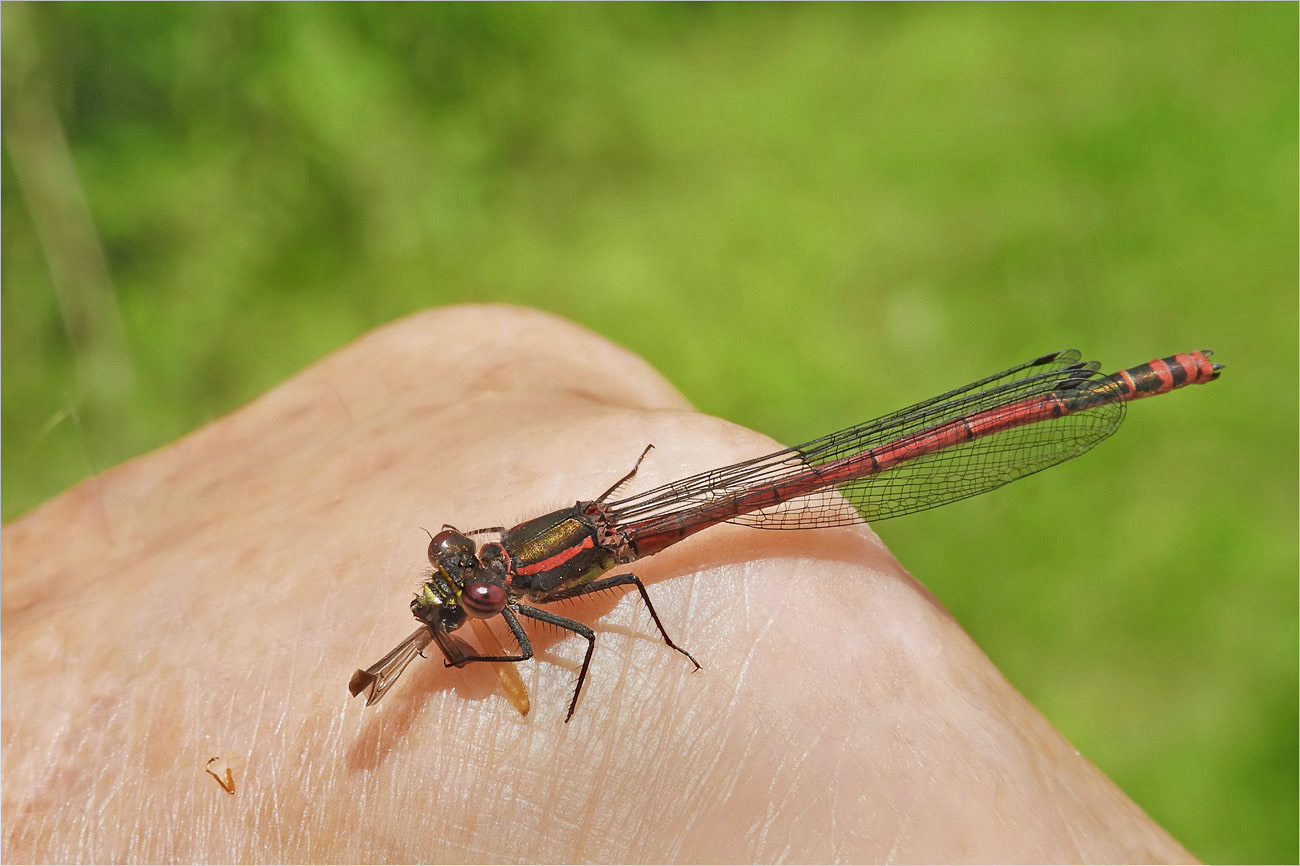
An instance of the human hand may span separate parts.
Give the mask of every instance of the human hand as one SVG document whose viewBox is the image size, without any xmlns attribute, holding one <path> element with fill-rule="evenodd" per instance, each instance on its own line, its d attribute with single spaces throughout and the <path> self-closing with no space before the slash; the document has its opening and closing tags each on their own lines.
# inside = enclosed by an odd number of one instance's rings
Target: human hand
<svg viewBox="0 0 1300 866">
<path fill-rule="evenodd" d="M 1015 861 L 1188 861 L 1192 857 L 1077 752 L 1004 679 L 933 597 L 909 577 L 866 526 L 793 533 L 718 526 L 635 564 L 672 638 L 701 662 L 702 672 L 663 644 L 636 593 L 579 599 L 558 609 L 597 631 L 595 658 L 572 724 L 562 722 L 585 641 L 533 628 L 537 658 L 518 667 L 532 693 L 533 713 L 522 719 L 501 694 L 490 664 L 447 670 L 436 653 L 417 661 L 377 707 L 349 697 L 346 682 L 415 627 L 406 606 L 426 565 L 424 528 L 510 525 L 596 495 L 628 470 L 647 443 L 656 445 L 626 493 L 774 450 L 762 436 L 698 414 L 642 360 L 556 317 L 505 307 L 460 307 L 422 313 L 369 334 L 242 409 L 167 447 L 87 481 L 3 530 L 4 854 L 6 861 L 522 862 Z M 233 767 L 236 794 L 229 796 L 203 770 L 213 755 Z"/>
</svg>

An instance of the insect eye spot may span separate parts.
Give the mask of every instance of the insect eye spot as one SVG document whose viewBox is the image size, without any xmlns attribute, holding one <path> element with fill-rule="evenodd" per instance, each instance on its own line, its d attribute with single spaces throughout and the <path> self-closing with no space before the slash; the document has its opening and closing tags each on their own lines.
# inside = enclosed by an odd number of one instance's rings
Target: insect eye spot
<svg viewBox="0 0 1300 866">
<path fill-rule="evenodd" d="M 460 598 L 461 607 L 470 615 L 479 618 L 487 618 L 499 614 L 506 606 L 507 599 L 505 589 L 501 586 L 493 583 L 481 582 L 476 581 L 466 584 Z"/>
</svg>

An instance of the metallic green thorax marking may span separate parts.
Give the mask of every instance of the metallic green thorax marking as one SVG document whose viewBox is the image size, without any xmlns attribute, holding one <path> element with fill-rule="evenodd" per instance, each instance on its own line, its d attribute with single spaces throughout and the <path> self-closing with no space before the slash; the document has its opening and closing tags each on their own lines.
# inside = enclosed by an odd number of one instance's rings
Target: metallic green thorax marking
<svg viewBox="0 0 1300 866">
<path fill-rule="evenodd" d="M 533 592 L 545 594 L 558 588 L 567 588 L 585 585 L 613 567 L 615 559 L 611 551 L 597 543 L 597 529 L 594 523 L 575 513 L 576 509 L 568 509 L 543 516 L 527 522 L 513 529 L 504 536 L 502 543 L 511 553 L 516 579 L 527 583 Z"/>
</svg>

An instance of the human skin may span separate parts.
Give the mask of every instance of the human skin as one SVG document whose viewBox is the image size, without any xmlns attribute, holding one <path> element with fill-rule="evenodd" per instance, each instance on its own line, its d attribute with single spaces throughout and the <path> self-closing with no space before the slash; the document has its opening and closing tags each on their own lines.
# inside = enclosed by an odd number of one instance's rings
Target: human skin
<svg viewBox="0 0 1300 866">
<path fill-rule="evenodd" d="M 672 638 L 700 659 L 701 672 L 661 642 L 636 593 L 608 593 L 555 606 L 598 633 L 592 668 L 572 723 L 563 720 L 585 642 L 549 628 L 531 628 L 538 659 L 519 665 L 534 709 L 523 719 L 503 695 L 490 664 L 448 670 L 431 651 L 375 707 L 348 696 L 346 682 L 416 627 L 406 607 L 427 564 L 425 529 L 507 526 L 597 495 L 629 470 L 646 443 L 656 445 L 626 493 L 774 450 L 770 439 L 698 413 L 642 360 L 563 320 L 517 308 L 478 306 L 428 311 L 372 332 L 240 410 L 171 445 L 87 481 L 3 529 L 3 857 L 6 862 L 463 862 L 832 862 L 1161 862 L 1193 859 L 1024 701 L 933 597 L 908 575 L 866 525 L 797 533 L 719 526 L 635 564 Z M 232 768 L 233 796 L 204 771 L 214 755 Z"/>
</svg>

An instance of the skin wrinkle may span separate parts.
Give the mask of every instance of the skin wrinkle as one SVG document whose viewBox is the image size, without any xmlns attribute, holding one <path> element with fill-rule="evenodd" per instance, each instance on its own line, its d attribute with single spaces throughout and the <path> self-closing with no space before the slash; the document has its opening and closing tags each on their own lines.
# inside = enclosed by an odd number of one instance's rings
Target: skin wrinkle
<svg viewBox="0 0 1300 866">
<path fill-rule="evenodd" d="M 693 725 L 687 719 L 687 727 L 696 730 L 697 734 L 690 743 L 690 754 L 694 756 L 691 766 L 697 770 L 689 786 L 690 795 L 684 799 L 688 802 L 707 802 L 711 793 L 713 801 L 728 804 L 737 794 L 737 787 L 750 763 L 756 745 L 757 729 L 762 721 L 728 732 L 714 716 L 714 720 L 699 726 Z M 713 824 L 701 809 L 694 809 L 688 813 L 681 839 L 685 837 L 693 826 L 702 825 L 706 836 L 713 828 Z M 707 747 L 707 737 L 716 731 L 723 738 L 718 748 Z M 727 755 L 734 755 L 731 760 L 723 760 Z"/>
<path fill-rule="evenodd" d="M 811 745 L 815 745 L 817 740 L 821 739 L 820 735 L 814 735 L 814 741 L 809 747 L 784 755 L 777 765 L 778 773 L 774 775 L 770 788 L 770 800 L 777 814 L 783 814 L 791 804 L 797 802 L 799 798 L 796 792 L 800 788 L 800 784 L 809 760 Z M 789 822 L 788 826 L 797 826 L 797 820 Z M 782 849 L 788 849 L 788 841 Z M 779 783 L 777 777 L 781 777 Z"/>
<path fill-rule="evenodd" d="M 819 726 L 810 746 L 791 761 L 790 772 L 791 780 L 776 800 L 779 811 L 784 812 L 793 807 L 793 818 L 786 822 L 786 843 L 783 847 L 784 851 L 791 851 L 796 830 L 806 826 L 802 819 L 812 807 L 810 800 L 799 796 L 795 793 L 800 781 L 807 775 L 813 749 L 818 743 L 827 740 L 824 726 Z M 825 789 L 822 784 L 811 785 L 813 780 L 807 780 L 814 789 L 819 791 Z"/>
<path fill-rule="evenodd" d="M 938 783 L 938 776 L 933 766 L 925 759 L 925 755 L 916 742 L 910 739 L 905 743 L 905 747 L 909 755 L 913 756 L 916 768 L 923 772 L 927 781 L 933 783 Z"/>
<path fill-rule="evenodd" d="M 1084 859 L 1083 851 L 1071 821 L 1065 813 L 1060 801 L 1053 797 L 1049 799 L 1056 812 L 1059 824 L 1078 856 L 1079 861 Z M 1041 766 L 1035 760 L 1033 769 L 1038 773 L 1045 789 L 1051 789 L 1056 787 L 1048 776 L 1042 772 Z"/>
<path fill-rule="evenodd" d="M 672 806 L 676 825 L 682 830 L 673 836 L 673 851 L 680 855 L 683 850 L 689 833 L 701 818 L 701 813 L 697 803 L 707 801 L 717 784 L 716 776 L 721 760 L 719 754 L 708 747 L 707 733 L 714 726 L 706 720 L 696 721 L 687 717 L 677 726 L 679 730 L 686 731 L 689 738 L 684 745 L 683 752 L 690 757 L 686 765 L 691 771 L 684 776 L 663 765 L 656 768 L 656 778 L 662 781 L 661 788 L 665 790 L 681 789 L 681 796 Z M 665 737 L 664 748 L 673 748 L 675 744 Z"/>
<path fill-rule="evenodd" d="M 689 720 L 675 720 L 672 725 L 650 730 L 637 735 L 638 742 L 644 742 L 640 737 L 647 736 L 653 739 L 644 753 L 637 758 L 636 765 L 629 770 L 643 778 L 648 789 L 680 792 L 677 796 L 642 803 L 628 802 L 621 805 L 622 819 L 635 824 L 635 838 L 643 844 L 649 843 L 662 834 L 658 828 L 681 825 L 689 821 L 690 805 L 695 798 L 694 793 L 698 788 L 698 777 L 692 777 L 653 760 L 652 756 L 669 749 L 678 749 L 688 767 L 697 767 L 699 754 L 698 743 L 689 740 L 684 743 L 681 738 L 689 729 Z M 679 850 L 680 838 L 673 838 L 672 849 Z"/>
<path fill-rule="evenodd" d="M 838 860 L 840 847 L 839 837 L 840 833 L 839 823 L 840 797 L 840 777 L 839 773 L 832 774 L 830 789 L 830 800 L 827 806 L 827 816 L 829 824 L 827 831 L 828 843 L 832 859 Z M 842 741 L 837 744 L 835 749 L 836 759 L 835 766 L 844 766 L 845 760 L 846 744 Z"/>
<path fill-rule="evenodd" d="M 751 831 L 747 836 L 752 835 L 754 840 L 750 847 L 756 861 L 767 862 L 780 862 L 785 858 L 781 857 L 780 852 L 769 852 L 767 843 L 773 823 L 777 820 L 778 814 L 775 804 L 768 803 L 763 806 L 763 814 L 755 816 L 755 822 Z"/>
<path fill-rule="evenodd" d="M 602 808 L 602 793 L 605 789 L 609 770 L 614 767 L 613 754 L 613 744 L 607 741 L 601 747 L 601 755 L 597 765 L 602 769 L 594 775 L 590 790 L 591 794 L 586 800 L 586 807 L 581 814 L 581 820 L 577 827 L 577 836 L 579 843 L 575 850 L 575 860 L 584 861 L 588 859 L 586 855 L 586 840 L 599 841 L 605 836 L 596 831 L 599 824 L 598 813 Z M 624 656 L 623 662 L 626 667 L 628 657 Z M 616 712 L 617 705 L 610 708 Z"/>
<path fill-rule="evenodd" d="M 898 858 L 899 848 L 899 838 L 896 837 L 892 843 L 886 856 L 884 862 L 888 864 L 893 864 L 899 862 Z"/>
<path fill-rule="evenodd" d="M 765 808 L 769 811 L 766 815 L 755 814 L 750 820 L 749 826 L 745 828 L 744 838 L 748 844 L 748 852 L 751 859 L 758 861 L 758 852 L 761 852 L 763 837 L 766 833 L 767 824 L 771 816 L 772 806 L 769 801 Z M 767 741 L 760 745 L 757 737 L 761 736 L 770 741 L 771 726 L 762 723 L 754 737 L 746 745 L 746 752 L 742 761 L 738 762 L 736 770 L 738 778 L 743 774 L 748 774 L 750 763 L 755 763 L 753 755 L 758 754 L 760 759 L 767 751 Z M 768 785 L 775 785 L 781 766 L 777 763 L 768 779 Z"/>
<path fill-rule="evenodd" d="M 750 641 L 740 662 L 740 666 L 733 678 L 733 694 L 740 694 L 745 688 L 748 681 L 749 673 L 759 647 L 765 642 L 776 623 L 770 620 L 761 624 Z"/>
<path fill-rule="evenodd" d="M 759 746 L 758 737 L 763 735 L 767 741 L 786 742 L 788 737 L 775 733 L 771 725 L 762 721 L 761 716 L 757 719 L 754 727 L 746 730 L 746 740 L 726 786 L 729 795 L 722 800 L 726 802 L 734 791 L 737 783 L 748 770 L 751 763 L 771 753 L 771 749 L 765 745 Z M 790 761 L 786 758 L 781 758 L 770 772 L 768 783 L 775 796 L 780 796 L 783 791 L 787 798 L 793 787 L 780 779 Z M 742 672 L 748 671 L 750 664 L 755 657 L 755 652 L 762 640 L 761 636 L 751 642 L 746 651 Z M 763 850 L 760 845 L 753 845 L 751 851 Z M 771 623 L 766 623 L 764 633 L 770 628 Z"/>
<path fill-rule="evenodd" d="M 736 793 L 737 787 L 741 780 L 741 768 L 748 765 L 757 747 L 758 732 L 753 729 L 747 729 L 739 732 L 733 739 L 737 737 L 741 739 L 738 758 L 731 767 L 727 768 L 722 780 L 722 802 L 729 802 Z M 721 767 L 721 758 L 720 754 L 714 757 L 713 765 L 708 768 L 712 773 Z"/>
</svg>

